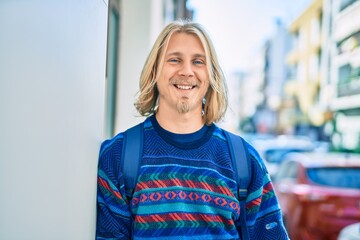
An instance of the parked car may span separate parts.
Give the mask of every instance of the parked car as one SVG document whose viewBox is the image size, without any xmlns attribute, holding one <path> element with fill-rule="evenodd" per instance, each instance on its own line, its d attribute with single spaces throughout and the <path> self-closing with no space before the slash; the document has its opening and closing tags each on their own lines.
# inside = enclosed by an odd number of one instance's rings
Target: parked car
<svg viewBox="0 0 360 240">
<path fill-rule="evenodd" d="M 345 227 L 341 230 L 339 235 L 338 240 L 360 240 L 360 222 L 358 222 Z"/>
<path fill-rule="evenodd" d="M 284 223 L 292 240 L 336 240 L 341 229 L 346 226 L 360 221 L 360 156 L 356 155 L 328 153 L 294 153 L 288 154 L 279 169 L 273 180 L 274 186 L 282 211 L 284 219 Z"/>
<path fill-rule="evenodd" d="M 264 162 L 271 177 L 275 175 L 278 169 L 280 163 L 283 161 L 286 154 L 293 152 L 310 152 L 315 150 L 316 146 L 313 142 L 309 139 L 305 137 L 293 136 L 288 136 L 282 135 L 273 138 L 263 139 L 253 141 L 252 143 L 258 151 Z"/>
</svg>

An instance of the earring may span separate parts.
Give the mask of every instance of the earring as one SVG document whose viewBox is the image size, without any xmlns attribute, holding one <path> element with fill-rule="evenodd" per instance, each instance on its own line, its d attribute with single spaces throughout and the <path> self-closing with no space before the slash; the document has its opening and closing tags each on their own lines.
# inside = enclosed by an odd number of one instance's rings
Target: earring
<svg viewBox="0 0 360 240">
<path fill-rule="evenodd" d="M 202 100 L 202 116 L 204 116 L 205 112 L 204 108 L 205 109 L 206 100 L 205 96 Z"/>
</svg>

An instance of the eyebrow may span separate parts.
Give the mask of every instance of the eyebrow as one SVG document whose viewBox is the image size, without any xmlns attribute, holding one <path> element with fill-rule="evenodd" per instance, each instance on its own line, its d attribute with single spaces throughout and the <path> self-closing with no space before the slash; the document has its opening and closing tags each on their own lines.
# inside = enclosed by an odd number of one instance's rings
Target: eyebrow
<svg viewBox="0 0 360 240">
<path fill-rule="evenodd" d="M 168 57 L 171 56 L 179 56 L 183 55 L 182 53 L 178 52 L 171 52 L 165 55 Z M 205 58 L 207 57 L 203 54 L 202 54 L 196 53 L 198 54 L 194 54 L 193 57 L 200 58 Z"/>
</svg>

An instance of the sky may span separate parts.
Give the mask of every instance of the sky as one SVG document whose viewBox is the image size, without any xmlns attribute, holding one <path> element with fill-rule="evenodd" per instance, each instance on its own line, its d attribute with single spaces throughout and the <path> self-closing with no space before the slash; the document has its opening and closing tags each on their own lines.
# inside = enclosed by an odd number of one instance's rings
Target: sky
<svg viewBox="0 0 360 240">
<path fill-rule="evenodd" d="M 188 5 L 195 10 L 194 15 L 194 21 L 203 24 L 210 34 L 223 67 L 226 73 L 230 73 L 240 70 L 246 70 L 251 62 L 251 55 L 260 49 L 262 44 L 275 33 L 276 25 L 276 19 L 279 18 L 288 26 L 291 21 L 299 15 L 300 11 L 310 4 L 311 0 L 298 0 L 294 1 L 284 0 L 195 0 L 189 0 Z"/>
</svg>

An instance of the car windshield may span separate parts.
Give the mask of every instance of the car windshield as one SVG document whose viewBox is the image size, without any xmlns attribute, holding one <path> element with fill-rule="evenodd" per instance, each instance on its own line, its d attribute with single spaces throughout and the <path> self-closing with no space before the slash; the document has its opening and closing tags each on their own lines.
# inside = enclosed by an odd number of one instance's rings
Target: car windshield
<svg viewBox="0 0 360 240">
<path fill-rule="evenodd" d="M 280 148 L 278 149 L 270 149 L 265 152 L 265 159 L 267 162 L 279 164 L 283 161 L 285 155 L 291 152 L 305 152 L 310 150 L 304 149 L 295 149 L 289 148 L 291 149 L 284 149 Z"/>
<path fill-rule="evenodd" d="M 334 167 L 329 168 L 309 168 L 307 171 L 308 176 L 311 181 L 317 184 L 334 187 L 351 188 L 360 189 L 360 168 L 354 168 Z"/>
</svg>

